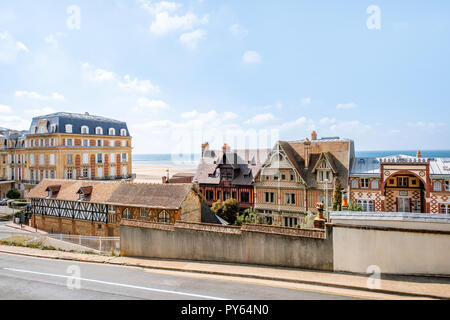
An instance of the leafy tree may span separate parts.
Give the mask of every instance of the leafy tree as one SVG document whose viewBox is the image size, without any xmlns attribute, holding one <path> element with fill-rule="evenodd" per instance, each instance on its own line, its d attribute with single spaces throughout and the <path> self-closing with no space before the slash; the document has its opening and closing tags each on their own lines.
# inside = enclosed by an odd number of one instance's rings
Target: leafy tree
<svg viewBox="0 0 450 320">
<path fill-rule="evenodd" d="M 351 211 L 364 211 L 363 207 L 359 205 L 355 204 L 357 203 L 350 202 L 349 205 L 349 206 L 348 210 Z"/>
<path fill-rule="evenodd" d="M 245 223 L 250 224 L 261 224 L 261 220 L 259 215 L 252 209 L 246 209 L 243 214 L 238 216 L 234 224 L 234 225 L 239 226 L 240 226 Z"/>
<path fill-rule="evenodd" d="M 234 199 L 229 199 L 225 201 L 223 201 L 219 200 L 213 204 L 212 208 L 211 208 L 213 212 L 231 224 L 234 224 L 237 218 L 237 215 L 239 211 L 239 206 L 236 200 Z"/>
<path fill-rule="evenodd" d="M 7 192 L 6 197 L 10 199 L 19 199 L 20 197 L 20 193 L 19 191 L 15 189 L 12 189 Z"/>
<path fill-rule="evenodd" d="M 339 180 L 336 180 L 334 187 L 333 196 L 333 205 L 332 207 L 334 211 L 341 211 L 342 201 L 342 197 L 343 189 Z"/>
</svg>

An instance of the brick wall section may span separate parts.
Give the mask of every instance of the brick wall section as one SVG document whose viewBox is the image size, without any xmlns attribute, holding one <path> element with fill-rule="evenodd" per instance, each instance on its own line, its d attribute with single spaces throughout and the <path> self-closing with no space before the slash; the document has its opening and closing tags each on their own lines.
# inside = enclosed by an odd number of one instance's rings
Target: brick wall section
<svg viewBox="0 0 450 320">
<path fill-rule="evenodd" d="M 61 218 L 46 216 L 34 215 L 33 219 L 36 219 L 31 221 L 31 226 L 36 228 L 50 233 L 61 234 L 73 234 L 89 236 L 110 236 L 108 233 L 108 228 L 111 230 L 114 236 L 118 236 L 119 232 L 119 228 L 117 224 L 108 224 L 96 222 L 88 221 L 76 220 L 65 218 Z M 34 221 L 35 225 L 32 225 Z"/>
</svg>

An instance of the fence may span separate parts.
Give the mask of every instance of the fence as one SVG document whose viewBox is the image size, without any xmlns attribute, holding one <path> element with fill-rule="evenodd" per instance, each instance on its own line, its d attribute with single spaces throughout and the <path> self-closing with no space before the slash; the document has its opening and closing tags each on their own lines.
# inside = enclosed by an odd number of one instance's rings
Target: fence
<svg viewBox="0 0 450 320">
<path fill-rule="evenodd" d="M 119 255 L 120 251 L 120 237 L 104 237 L 88 236 L 59 234 L 42 234 L 23 232 L 19 231 L 15 232 L 6 232 L 0 231 L 0 242 L 7 242 L 22 246 L 39 248 L 43 249 L 52 247 L 56 249 L 67 251 L 102 254 L 108 254 Z"/>
</svg>

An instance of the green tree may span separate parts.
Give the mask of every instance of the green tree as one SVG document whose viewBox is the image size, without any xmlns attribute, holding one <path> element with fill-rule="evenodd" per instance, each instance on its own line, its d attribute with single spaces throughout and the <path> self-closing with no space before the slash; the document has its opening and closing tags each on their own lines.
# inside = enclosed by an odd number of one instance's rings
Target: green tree
<svg viewBox="0 0 450 320">
<path fill-rule="evenodd" d="M 20 197 L 20 193 L 19 191 L 15 189 L 12 189 L 7 192 L 6 197 L 10 199 L 19 199 Z"/>
<path fill-rule="evenodd" d="M 213 204 L 212 208 L 211 208 L 213 212 L 231 224 L 234 224 L 237 218 L 239 210 L 239 206 L 236 200 L 234 199 L 229 199 L 225 201 L 223 201 L 219 200 Z"/>
<path fill-rule="evenodd" d="M 261 219 L 254 209 L 246 209 L 243 214 L 239 215 L 236 220 L 234 224 L 234 225 L 239 226 L 240 226 L 245 223 L 248 224 L 261 224 Z"/>
<path fill-rule="evenodd" d="M 334 187 L 333 196 L 333 205 L 332 207 L 334 211 L 341 211 L 343 189 L 339 180 L 336 180 Z"/>
<path fill-rule="evenodd" d="M 348 210 L 351 211 L 362 211 L 364 210 L 362 206 L 355 204 L 357 203 L 349 202 L 349 206 Z"/>
</svg>

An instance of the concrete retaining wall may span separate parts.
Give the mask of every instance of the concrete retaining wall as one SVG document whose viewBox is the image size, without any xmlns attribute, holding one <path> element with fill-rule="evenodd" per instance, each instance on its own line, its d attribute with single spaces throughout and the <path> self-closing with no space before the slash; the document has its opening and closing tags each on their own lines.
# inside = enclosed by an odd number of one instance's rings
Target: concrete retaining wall
<svg viewBox="0 0 450 320">
<path fill-rule="evenodd" d="M 159 224 L 129 220 L 122 220 L 120 228 L 121 244 L 121 254 L 127 256 L 205 261 L 251 264 L 284 266 L 324 270 L 333 270 L 332 230 L 305 229 L 286 228 L 256 225 L 246 225 L 238 227 L 178 222 L 174 225 Z"/>
<path fill-rule="evenodd" d="M 347 217 L 344 213 L 331 214 L 333 225 L 334 270 L 359 273 L 366 273 L 369 266 L 373 265 L 378 266 L 381 273 L 400 274 L 450 275 L 450 231 L 447 231 L 450 225 L 447 221 L 448 217 L 433 215 L 420 216 L 416 214 L 395 214 L 391 213 L 382 215 L 372 213 L 371 217 L 364 213 L 351 212 Z"/>
</svg>

